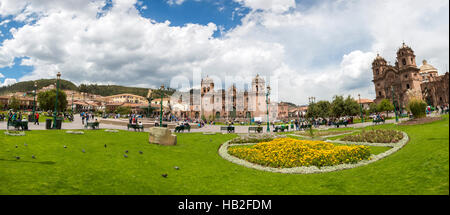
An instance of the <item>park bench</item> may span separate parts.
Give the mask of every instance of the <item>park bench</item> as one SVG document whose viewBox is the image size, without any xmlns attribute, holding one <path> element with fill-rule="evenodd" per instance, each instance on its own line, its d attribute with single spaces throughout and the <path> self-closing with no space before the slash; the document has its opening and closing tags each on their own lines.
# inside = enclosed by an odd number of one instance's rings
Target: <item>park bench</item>
<svg viewBox="0 0 450 215">
<path fill-rule="evenodd" d="M 280 126 L 275 126 L 274 132 L 280 132 L 278 131 L 284 132 L 286 129 L 288 132 L 289 128 L 290 127 L 282 125 Z"/>
<path fill-rule="evenodd" d="M 162 127 L 168 127 L 168 125 L 166 124 L 162 124 L 161 128 Z M 155 127 L 160 127 L 159 124 L 160 123 L 155 123 Z"/>
<path fill-rule="evenodd" d="M 338 129 L 339 127 L 340 126 L 344 125 L 346 128 L 348 124 L 348 121 L 340 121 L 336 123 L 335 124 L 335 125 Z"/>
<path fill-rule="evenodd" d="M 234 133 L 235 131 L 235 127 L 229 126 L 221 126 L 221 131 L 225 130 L 226 131 L 229 133 Z"/>
<path fill-rule="evenodd" d="M 381 121 L 384 125 L 385 121 L 385 120 L 381 118 L 377 119 L 374 119 L 373 122 L 375 124 L 381 123 Z"/>
<path fill-rule="evenodd" d="M 128 129 L 132 128 L 136 131 L 137 130 L 142 131 L 144 130 L 144 126 L 143 125 L 133 124 L 127 124 L 127 129 L 130 130 Z"/>
<path fill-rule="evenodd" d="M 85 128 L 99 129 L 99 122 L 88 122 L 85 124 Z"/>
<path fill-rule="evenodd" d="M 191 126 L 188 124 L 184 124 L 180 125 L 176 127 L 175 128 L 175 132 L 179 132 L 183 131 L 184 133 L 184 130 L 188 130 L 188 132 L 190 132 Z"/>
<path fill-rule="evenodd" d="M 15 128 L 17 130 L 21 129 L 22 130 L 28 130 L 28 121 L 9 121 L 7 125 L 7 129 L 9 129 L 9 126 L 11 126 Z"/>
<path fill-rule="evenodd" d="M 262 127 L 249 127 L 248 130 L 249 134 L 251 132 L 249 131 L 254 131 L 256 134 L 256 132 L 261 133 L 262 131 Z"/>
</svg>

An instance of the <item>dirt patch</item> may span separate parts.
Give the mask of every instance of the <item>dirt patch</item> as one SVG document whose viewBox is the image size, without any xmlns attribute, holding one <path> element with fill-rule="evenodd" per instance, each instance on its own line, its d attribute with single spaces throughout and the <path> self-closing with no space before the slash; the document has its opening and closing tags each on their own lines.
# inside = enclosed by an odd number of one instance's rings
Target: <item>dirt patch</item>
<svg viewBox="0 0 450 215">
<path fill-rule="evenodd" d="M 436 121 L 441 120 L 441 117 L 422 117 L 424 118 L 420 118 L 408 120 L 403 122 L 399 123 L 399 125 L 412 125 L 423 124 L 432 122 Z"/>
</svg>

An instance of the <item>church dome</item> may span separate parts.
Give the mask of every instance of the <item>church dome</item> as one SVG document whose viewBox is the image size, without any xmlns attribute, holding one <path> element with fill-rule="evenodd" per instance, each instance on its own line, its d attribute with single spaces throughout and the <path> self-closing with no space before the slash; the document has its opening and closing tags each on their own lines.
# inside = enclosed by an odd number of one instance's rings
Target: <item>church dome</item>
<svg viewBox="0 0 450 215">
<path fill-rule="evenodd" d="M 420 73 L 429 73 L 434 72 L 432 73 L 437 73 L 437 69 L 431 65 L 426 62 L 428 61 L 424 60 L 423 59 L 423 64 L 424 65 L 420 66 L 419 70 L 420 68 Z"/>
<path fill-rule="evenodd" d="M 253 80 L 254 84 L 255 82 L 260 83 L 264 83 L 265 82 L 264 80 L 261 76 L 260 77 L 258 73 L 257 75 Z"/>
<path fill-rule="evenodd" d="M 377 55 L 372 64 L 375 65 L 386 65 L 387 61 L 386 63 L 386 60 L 377 53 Z"/>
<path fill-rule="evenodd" d="M 403 41 L 402 45 L 397 52 L 397 55 L 401 55 L 402 56 L 406 54 L 412 54 L 415 52 L 410 48 L 412 47 L 407 46 Z"/>
<path fill-rule="evenodd" d="M 206 78 L 202 79 L 202 84 L 209 84 L 214 82 L 213 79 L 208 76 Z"/>
</svg>

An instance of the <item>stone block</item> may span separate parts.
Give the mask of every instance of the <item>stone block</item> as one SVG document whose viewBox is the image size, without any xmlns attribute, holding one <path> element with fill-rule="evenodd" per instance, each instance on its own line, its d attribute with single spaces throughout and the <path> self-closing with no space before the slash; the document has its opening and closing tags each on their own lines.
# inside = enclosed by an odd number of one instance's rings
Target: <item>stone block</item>
<svg viewBox="0 0 450 215">
<path fill-rule="evenodd" d="M 170 129 L 162 127 L 151 127 L 149 130 L 149 142 L 152 143 L 163 145 L 176 145 L 177 139 L 176 135 L 171 134 L 171 133 Z"/>
</svg>

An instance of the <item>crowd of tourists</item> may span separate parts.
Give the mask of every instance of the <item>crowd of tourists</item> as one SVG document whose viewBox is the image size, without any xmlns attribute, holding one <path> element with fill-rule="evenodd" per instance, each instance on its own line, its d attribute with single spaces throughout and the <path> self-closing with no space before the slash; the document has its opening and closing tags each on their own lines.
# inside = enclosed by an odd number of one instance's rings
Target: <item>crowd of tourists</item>
<svg viewBox="0 0 450 215">
<path fill-rule="evenodd" d="M 80 116 L 82 120 L 82 125 L 84 125 L 84 124 L 89 122 L 90 120 L 93 121 L 98 121 L 98 120 L 94 118 L 96 117 L 94 113 L 90 112 L 84 112 L 84 111 L 80 113 Z"/>
</svg>

